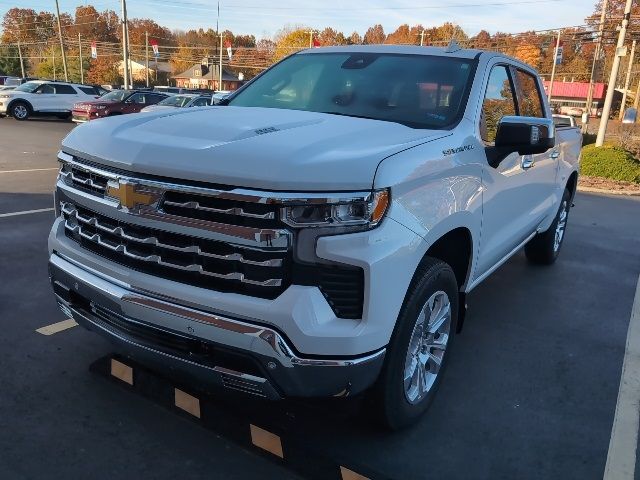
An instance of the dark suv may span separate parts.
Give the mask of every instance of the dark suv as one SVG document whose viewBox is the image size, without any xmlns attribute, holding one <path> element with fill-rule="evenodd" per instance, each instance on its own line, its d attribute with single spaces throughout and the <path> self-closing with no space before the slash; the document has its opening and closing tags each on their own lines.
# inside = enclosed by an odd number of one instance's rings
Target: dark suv
<svg viewBox="0 0 640 480">
<path fill-rule="evenodd" d="M 104 95 L 97 100 L 77 103 L 73 106 L 72 117 L 72 121 L 80 123 L 104 117 L 138 112 L 146 106 L 153 105 L 168 97 L 169 95 L 162 93 L 144 90 L 114 90 Z"/>
</svg>

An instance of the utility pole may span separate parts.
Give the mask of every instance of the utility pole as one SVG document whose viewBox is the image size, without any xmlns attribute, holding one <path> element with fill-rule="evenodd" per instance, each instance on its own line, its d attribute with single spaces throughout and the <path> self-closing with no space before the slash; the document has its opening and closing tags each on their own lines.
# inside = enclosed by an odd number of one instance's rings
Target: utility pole
<svg viewBox="0 0 640 480">
<path fill-rule="evenodd" d="M 121 0 L 122 20 L 122 31 L 123 53 L 123 71 L 124 89 L 128 89 L 130 87 L 129 66 L 129 56 L 128 33 L 127 19 L 126 4 L 126 0 Z"/>
<path fill-rule="evenodd" d="M 594 53 L 590 78 L 590 82 L 586 105 L 586 110 L 589 116 L 591 115 L 592 109 L 595 78 L 595 73 L 597 62 L 598 62 L 602 52 L 602 48 L 603 36 L 608 0 L 603 0 L 599 27 L 598 30 L 598 41 Z"/>
<path fill-rule="evenodd" d="M 630 18 L 633 0 L 626 0 L 625 10 L 620 30 L 613 63 L 608 85 L 600 123 L 595 145 L 599 147 L 603 145 L 605 137 L 615 89 L 621 58 L 627 28 Z"/>
<path fill-rule="evenodd" d="M 622 121 L 624 115 L 624 111 L 626 106 L 627 94 L 629 88 L 632 68 L 633 65 L 636 46 L 636 40 L 633 40 L 632 45 L 628 66 L 624 88 L 619 115 L 619 120 Z"/>
<path fill-rule="evenodd" d="M 308 32 L 310 36 L 309 39 L 309 48 L 312 48 L 313 46 L 313 30 L 311 30 Z"/>
<path fill-rule="evenodd" d="M 65 79 L 65 81 L 69 82 L 68 75 L 67 65 L 66 58 L 65 49 L 62 34 L 60 16 L 59 5 L 58 0 L 55 0 L 56 6 L 57 18 L 58 32 L 61 49 Z"/>
<path fill-rule="evenodd" d="M 83 63 L 82 54 L 82 50 L 81 35 L 82 34 L 78 33 L 79 54 L 79 58 L 80 76 L 80 81 L 83 85 L 84 81 Z"/>
<path fill-rule="evenodd" d="M 222 85 L 222 68 L 223 52 L 222 54 L 223 48 L 223 35 L 221 32 L 220 37 L 220 42 L 219 63 L 219 79 L 218 88 L 219 90 L 223 90 Z"/>
<path fill-rule="evenodd" d="M 148 35 L 148 31 L 145 31 L 145 41 L 146 61 L 146 87 L 150 87 L 149 70 L 149 48 Z"/>
<path fill-rule="evenodd" d="M 639 79 L 636 91 L 636 95 L 635 95 L 633 107 L 637 110 L 640 102 L 640 81 Z"/>
<path fill-rule="evenodd" d="M 22 55 L 21 46 L 19 40 L 18 43 L 18 51 L 20 62 L 22 78 L 24 78 L 26 77 L 25 72 L 24 63 Z"/>
<path fill-rule="evenodd" d="M 420 46 L 423 46 L 424 44 L 424 42 L 425 30 L 423 29 L 420 34 Z"/>
<path fill-rule="evenodd" d="M 56 66 L 55 57 L 55 50 L 53 50 L 52 57 L 53 75 L 54 82 L 57 78 Z"/>
<path fill-rule="evenodd" d="M 552 95 L 554 80 L 556 70 L 558 53 L 560 44 L 561 30 L 559 30 L 557 36 L 556 40 L 556 44 L 554 52 L 552 71 L 549 86 L 548 99 L 550 104 Z"/>
</svg>

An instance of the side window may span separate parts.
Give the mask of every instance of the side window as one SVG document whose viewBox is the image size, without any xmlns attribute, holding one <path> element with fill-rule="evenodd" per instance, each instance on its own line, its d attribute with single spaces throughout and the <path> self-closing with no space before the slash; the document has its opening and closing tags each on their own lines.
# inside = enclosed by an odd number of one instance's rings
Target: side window
<svg viewBox="0 0 640 480">
<path fill-rule="evenodd" d="M 56 93 L 54 86 L 51 84 L 42 84 L 38 89 L 38 93 L 47 94 L 52 94 Z"/>
<path fill-rule="evenodd" d="M 494 143 L 496 135 L 498 123 L 503 116 L 516 115 L 516 110 L 515 97 L 507 66 L 499 65 L 493 67 L 491 71 L 482 107 L 480 126 L 481 138 L 488 143 Z"/>
<path fill-rule="evenodd" d="M 544 111 L 541 98 L 536 79 L 533 75 L 521 70 L 516 70 L 516 76 L 520 91 L 519 102 L 521 116 L 538 117 L 544 117 Z"/>
<path fill-rule="evenodd" d="M 80 90 L 84 93 L 88 95 L 94 96 L 99 95 L 99 94 L 96 88 L 92 87 L 79 87 Z"/>
<path fill-rule="evenodd" d="M 210 104 L 210 99 L 208 98 L 198 98 L 193 104 L 192 106 L 206 106 Z"/>
<path fill-rule="evenodd" d="M 145 104 L 146 103 L 145 99 L 145 95 L 141 93 L 136 93 L 127 99 L 127 103 Z"/>
<path fill-rule="evenodd" d="M 156 104 L 167 97 L 159 95 L 152 94 L 148 94 L 146 99 L 146 103 L 149 104 Z"/>
<path fill-rule="evenodd" d="M 68 85 L 56 85 L 55 88 L 55 93 L 58 94 L 75 94 L 77 93 L 75 89 L 72 86 Z"/>
</svg>

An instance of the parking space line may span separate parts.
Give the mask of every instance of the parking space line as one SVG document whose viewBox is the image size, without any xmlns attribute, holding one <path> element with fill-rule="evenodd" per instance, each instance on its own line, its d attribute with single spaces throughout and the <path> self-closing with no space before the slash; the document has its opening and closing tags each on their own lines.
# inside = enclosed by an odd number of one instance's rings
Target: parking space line
<svg viewBox="0 0 640 480">
<path fill-rule="evenodd" d="M 44 171 L 48 171 L 59 170 L 59 167 L 53 167 L 49 168 L 42 168 L 28 169 L 10 170 L 4 171 L 0 170 L 0 174 L 4 174 L 23 173 L 27 172 Z"/>
<path fill-rule="evenodd" d="M 72 319 L 68 319 L 63 321 L 59 322 L 46 326 L 36 329 L 36 332 L 47 336 L 52 335 L 76 326 L 78 325 L 76 321 Z"/>
<path fill-rule="evenodd" d="M 634 478 L 637 448 L 640 408 L 640 279 L 639 277 L 636 291 L 628 331 L 617 402 L 607 458 L 603 480 L 622 480 Z"/>
<path fill-rule="evenodd" d="M 0 218 L 17 216 L 22 215 L 45 212 L 53 211 L 54 209 L 52 206 L 51 208 L 47 208 L 30 210 L 24 211 L 5 213 L 0 214 Z"/>
</svg>

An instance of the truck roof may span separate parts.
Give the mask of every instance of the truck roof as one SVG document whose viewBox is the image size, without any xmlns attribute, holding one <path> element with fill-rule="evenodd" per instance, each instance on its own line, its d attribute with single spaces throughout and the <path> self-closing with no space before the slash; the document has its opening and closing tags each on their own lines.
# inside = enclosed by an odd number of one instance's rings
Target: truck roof
<svg viewBox="0 0 640 480">
<path fill-rule="evenodd" d="M 447 47 L 438 47 L 411 45 L 380 45 L 360 45 L 338 46 L 324 47 L 302 50 L 297 54 L 335 53 L 361 52 L 366 53 L 387 53 L 423 55 L 443 56 L 472 59 L 481 53 L 500 55 L 494 52 L 488 52 L 481 50 L 460 48 L 451 52 Z"/>
</svg>

